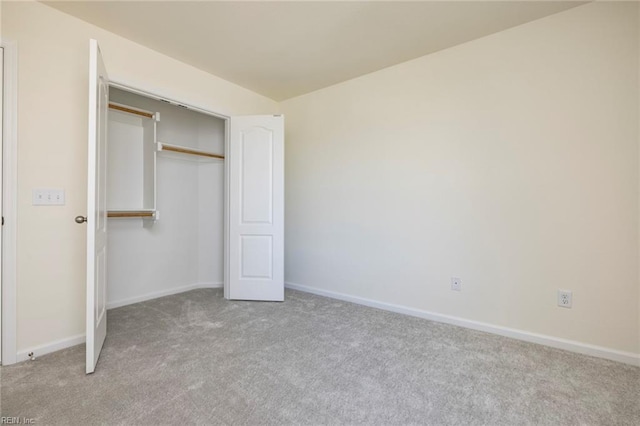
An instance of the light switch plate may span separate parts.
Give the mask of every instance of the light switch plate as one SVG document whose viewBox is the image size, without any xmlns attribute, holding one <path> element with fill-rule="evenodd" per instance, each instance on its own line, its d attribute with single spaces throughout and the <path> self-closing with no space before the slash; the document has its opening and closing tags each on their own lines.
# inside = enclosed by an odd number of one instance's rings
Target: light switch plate
<svg viewBox="0 0 640 426">
<path fill-rule="evenodd" d="M 33 199 L 32 202 L 33 205 L 65 205 L 65 193 L 64 189 L 52 188 L 35 188 L 32 192 Z"/>
</svg>

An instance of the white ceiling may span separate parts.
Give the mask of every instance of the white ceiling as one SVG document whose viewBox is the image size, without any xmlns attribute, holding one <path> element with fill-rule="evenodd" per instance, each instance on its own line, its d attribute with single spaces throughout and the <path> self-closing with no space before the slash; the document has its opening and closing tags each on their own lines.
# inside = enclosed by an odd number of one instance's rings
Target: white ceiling
<svg viewBox="0 0 640 426">
<path fill-rule="evenodd" d="M 398 1 L 352 2 L 292 2 L 144 1 L 53 1 L 46 4 L 215 75 L 276 100 L 282 100 L 309 92 L 546 16 L 582 4 L 575 1 L 467 1 L 402 2 Z"/>
</svg>

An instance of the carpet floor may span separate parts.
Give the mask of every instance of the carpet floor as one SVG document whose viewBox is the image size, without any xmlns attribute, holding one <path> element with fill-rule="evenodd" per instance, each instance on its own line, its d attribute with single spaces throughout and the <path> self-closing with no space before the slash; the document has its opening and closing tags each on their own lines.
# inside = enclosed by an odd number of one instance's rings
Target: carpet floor
<svg viewBox="0 0 640 426">
<path fill-rule="evenodd" d="M 12 366 L 1 367 L 1 415 L 34 419 L 35 424 L 85 425 L 90 424 L 156 425 L 161 424 L 211 424 L 256 425 L 270 424 L 489 425 L 640 425 L 640 368 L 452 326 L 289 290 L 284 303 L 238 302 L 224 300 L 221 289 L 202 289 L 111 310 L 108 314 L 108 335 L 95 374 L 84 375 L 84 344 Z"/>
</svg>

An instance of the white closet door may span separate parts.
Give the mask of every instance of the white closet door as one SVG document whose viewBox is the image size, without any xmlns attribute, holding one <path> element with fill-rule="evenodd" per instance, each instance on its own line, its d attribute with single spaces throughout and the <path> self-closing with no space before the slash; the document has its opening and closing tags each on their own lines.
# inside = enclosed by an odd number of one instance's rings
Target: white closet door
<svg viewBox="0 0 640 426">
<path fill-rule="evenodd" d="M 88 173 L 87 208 L 87 264 L 86 295 L 87 299 L 86 316 L 86 374 L 93 373 L 106 337 L 107 322 L 106 305 L 106 273 L 107 211 L 106 201 L 107 197 L 107 141 L 108 77 L 97 41 L 90 40 L 89 92 Z"/>
<path fill-rule="evenodd" d="M 284 121 L 283 116 L 235 116 L 231 119 L 229 148 L 227 155 L 229 179 L 228 260 L 228 279 L 225 286 L 225 297 L 229 299 L 245 300 L 284 301 Z"/>
</svg>

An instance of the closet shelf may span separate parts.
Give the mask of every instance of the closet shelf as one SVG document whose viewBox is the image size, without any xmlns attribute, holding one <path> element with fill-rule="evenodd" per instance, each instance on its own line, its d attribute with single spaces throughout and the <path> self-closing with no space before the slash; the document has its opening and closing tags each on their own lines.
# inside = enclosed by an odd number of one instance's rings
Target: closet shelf
<svg viewBox="0 0 640 426">
<path fill-rule="evenodd" d="M 176 153 L 174 155 L 178 155 L 184 158 L 183 155 L 191 156 L 195 156 L 202 160 L 210 161 L 217 160 L 224 160 L 224 155 L 222 155 L 210 152 L 186 147 L 182 146 L 158 142 L 157 145 L 157 151 L 164 153 Z"/>
<path fill-rule="evenodd" d="M 115 110 L 132 114 L 137 115 L 144 117 L 154 119 L 154 114 L 148 111 L 143 110 L 122 104 L 120 104 L 113 102 L 109 102 L 108 107 Z"/>
<path fill-rule="evenodd" d="M 106 213 L 108 218 L 149 218 L 158 219 L 158 212 L 155 210 L 110 210 Z"/>
</svg>

